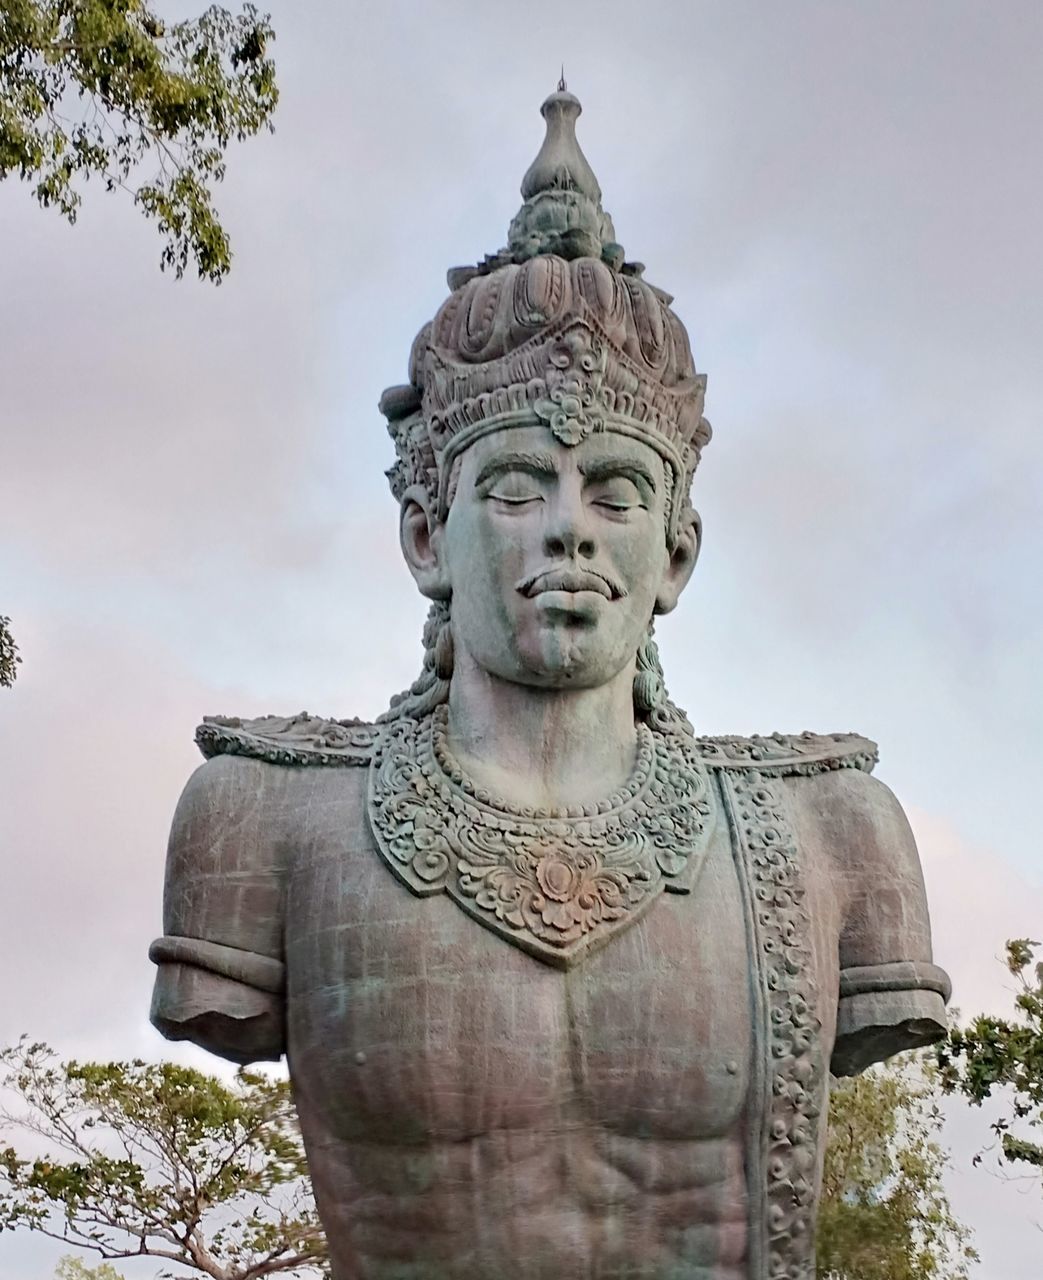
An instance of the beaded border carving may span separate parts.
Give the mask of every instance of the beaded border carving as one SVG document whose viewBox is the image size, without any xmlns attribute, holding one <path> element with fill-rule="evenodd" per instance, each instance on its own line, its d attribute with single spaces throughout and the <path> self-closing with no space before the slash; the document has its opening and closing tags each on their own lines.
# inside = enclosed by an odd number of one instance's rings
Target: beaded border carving
<svg viewBox="0 0 1043 1280">
<path fill-rule="evenodd" d="M 810 928 L 799 853 L 787 816 L 783 784 L 759 769 L 719 773 L 732 822 L 740 882 L 744 887 L 761 1044 L 752 1087 L 764 1096 L 763 1107 L 750 1106 L 755 1128 L 750 1137 L 749 1187 L 751 1224 L 750 1276 L 766 1280 L 814 1280 L 815 1182 L 818 1128 L 825 1108 L 827 1080 L 816 1003 Z"/>
</svg>

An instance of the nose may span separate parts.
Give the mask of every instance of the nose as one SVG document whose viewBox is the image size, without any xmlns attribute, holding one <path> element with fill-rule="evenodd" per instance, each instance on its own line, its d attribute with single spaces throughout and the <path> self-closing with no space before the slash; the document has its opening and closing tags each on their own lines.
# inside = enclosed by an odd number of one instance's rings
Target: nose
<svg viewBox="0 0 1043 1280">
<path fill-rule="evenodd" d="M 596 543 L 582 495 L 581 483 L 562 483 L 546 508 L 546 523 L 544 531 L 544 552 L 549 558 L 588 559 L 595 555 Z"/>
</svg>

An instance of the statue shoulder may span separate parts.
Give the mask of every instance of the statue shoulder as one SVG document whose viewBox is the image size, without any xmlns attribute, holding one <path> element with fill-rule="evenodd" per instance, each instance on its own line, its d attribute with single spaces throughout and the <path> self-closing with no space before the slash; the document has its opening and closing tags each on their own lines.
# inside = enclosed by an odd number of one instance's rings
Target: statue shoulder
<svg viewBox="0 0 1043 1280">
<path fill-rule="evenodd" d="M 326 793 L 334 783 L 338 801 L 350 813 L 364 804 L 366 770 L 355 770 L 358 785 L 343 786 L 345 775 L 331 775 L 329 766 L 368 766 L 379 732 L 376 726 L 359 721 L 324 720 L 304 713 L 291 717 L 266 716 L 255 719 L 207 716 L 196 730 L 195 740 L 205 760 L 188 781 L 176 810 L 171 835 L 170 852 L 180 851 L 191 860 L 223 852 L 229 859 L 245 858 L 245 865 L 252 865 L 263 849 L 277 847 L 319 791 Z"/>
<path fill-rule="evenodd" d="M 821 735 L 805 732 L 798 735 L 773 734 L 769 736 L 699 738 L 699 749 L 705 764 L 725 775 L 745 772 L 782 780 L 802 838 L 818 847 L 849 876 L 854 862 L 865 863 L 864 873 L 871 873 L 875 864 L 886 860 L 916 858 L 915 847 L 903 810 L 888 787 L 871 775 L 878 759 L 877 743 L 854 733 Z"/>
<path fill-rule="evenodd" d="M 783 779 L 800 829 L 851 874 L 853 865 L 861 864 L 862 873 L 871 877 L 887 864 L 917 862 L 915 844 L 904 811 L 891 790 L 872 773 L 878 759 L 877 743 L 854 733 L 822 735 L 806 732 L 796 735 L 698 738 L 700 753 L 706 764 L 724 774 L 755 771 L 759 776 Z"/>
<path fill-rule="evenodd" d="M 297 824 L 319 797 L 323 804 L 334 800 L 345 822 L 364 808 L 366 769 L 334 773 L 328 768 L 303 768 L 294 766 L 367 766 L 379 734 L 375 726 L 360 721 L 326 720 L 303 714 L 291 717 L 268 716 L 255 719 L 207 716 L 196 730 L 195 740 L 205 760 L 188 779 L 175 810 L 168 849 L 168 869 L 184 866 L 216 875 L 230 869 L 251 870 L 279 861 L 293 843 Z"/>
<path fill-rule="evenodd" d="M 755 735 L 749 737 L 729 736 L 700 737 L 696 739 L 701 758 L 708 767 L 721 770 L 755 769 L 762 774 L 777 777 L 807 776 L 845 770 L 855 770 L 869 774 L 877 762 L 878 750 L 876 743 L 859 735 L 850 733 L 822 735 L 806 732 L 796 735 L 772 734 L 767 736 Z"/>
<path fill-rule="evenodd" d="M 839 998 L 835 1039 L 830 1068 L 834 1075 L 852 1075 L 896 1053 L 930 1044 L 945 1036 L 945 1006 L 952 989 L 947 973 L 933 961 L 930 921 L 921 864 L 913 831 L 900 803 L 888 786 L 858 769 L 792 779 L 789 785 L 798 842 L 835 894 L 838 922 Z"/>
<path fill-rule="evenodd" d="M 906 882 L 922 893 L 922 878 L 915 839 L 903 807 L 886 783 L 858 769 L 847 769 L 793 780 L 790 791 L 804 831 L 819 843 L 821 850 L 833 863 L 854 894 L 872 892 L 887 883 Z"/>
<path fill-rule="evenodd" d="M 379 726 L 356 719 L 326 719 L 303 712 L 291 717 L 265 716 L 253 719 L 216 716 L 206 717 L 196 730 L 195 740 L 202 754 L 209 760 L 221 756 L 238 756 L 283 766 L 344 767 L 369 765 L 380 731 Z"/>
<path fill-rule="evenodd" d="M 796 844 L 816 883 L 816 899 L 832 898 L 839 931 L 836 1035 L 829 1068 L 836 1075 L 852 1075 L 896 1053 L 933 1043 L 945 1035 L 945 1005 L 951 989 L 947 974 L 932 961 L 930 924 L 921 867 L 913 833 L 900 803 L 886 785 L 869 774 L 877 760 L 877 745 L 857 735 L 800 735 L 792 738 L 776 734 L 769 737 L 699 739 L 702 757 L 724 780 L 728 774 L 781 779 Z"/>
</svg>

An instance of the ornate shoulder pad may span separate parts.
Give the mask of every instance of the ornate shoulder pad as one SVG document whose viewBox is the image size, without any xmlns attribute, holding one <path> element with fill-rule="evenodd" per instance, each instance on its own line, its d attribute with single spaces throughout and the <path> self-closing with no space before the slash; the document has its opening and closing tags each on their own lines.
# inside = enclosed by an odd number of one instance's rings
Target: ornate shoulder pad
<svg viewBox="0 0 1043 1280">
<path fill-rule="evenodd" d="M 808 775 L 845 768 L 857 768 L 870 773 L 878 760 L 878 748 L 875 742 L 855 734 L 819 735 L 806 732 L 799 735 L 792 735 L 703 737 L 696 740 L 703 761 L 710 767 L 729 769 L 756 769 L 763 774 L 774 776 Z"/>
<path fill-rule="evenodd" d="M 379 731 L 377 726 L 355 719 L 329 720 L 303 713 L 290 717 L 266 716 L 249 720 L 232 717 L 206 717 L 196 731 L 195 740 L 205 758 L 224 754 L 244 756 L 283 765 L 320 766 L 368 766 Z"/>
</svg>

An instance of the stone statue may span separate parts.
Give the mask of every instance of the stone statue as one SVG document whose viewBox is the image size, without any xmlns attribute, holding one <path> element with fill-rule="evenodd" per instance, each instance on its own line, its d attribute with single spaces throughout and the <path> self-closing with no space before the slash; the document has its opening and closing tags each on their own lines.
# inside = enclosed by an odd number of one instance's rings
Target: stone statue
<svg viewBox="0 0 1043 1280">
<path fill-rule="evenodd" d="M 699 738 L 666 693 L 651 624 L 674 607 L 696 563 L 701 531 L 689 488 L 711 429 L 703 416 L 704 386 L 670 297 L 625 259 L 574 131 L 581 104 L 562 86 L 543 103 L 547 139 L 522 184 L 523 203 L 503 251 L 449 274 L 450 295 L 413 345 L 409 384 L 386 391 L 381 402 L 398 455 L 390 473 L 406 563 L 431 606 L 421 675 L 375 724 L 308 717 L 205 720 L 196 737 L 207 760 L 187 785 L 171 835 L 152 1021 L 170 1039 L 189 1039 L 234 1062 L 287 1057 L 336 1280 L 810 1280 L 829 1079 L 943 1035 L 949 981 L 933 963 L 920 865 L 908 825 L 892 794 L 870 776 L 877 748 L 856 735 Z"/>
</svg>

